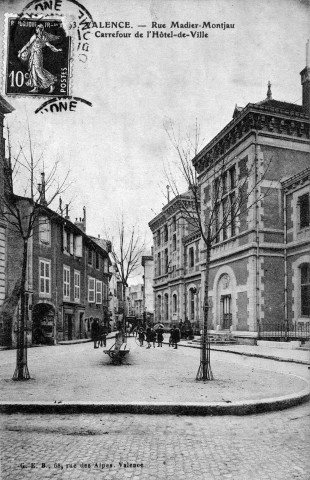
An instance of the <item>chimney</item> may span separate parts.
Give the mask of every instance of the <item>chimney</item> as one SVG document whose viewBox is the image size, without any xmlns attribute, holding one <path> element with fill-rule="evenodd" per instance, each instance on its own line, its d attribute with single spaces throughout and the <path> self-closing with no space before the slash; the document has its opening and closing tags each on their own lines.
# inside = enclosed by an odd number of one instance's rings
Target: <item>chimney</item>
<svg viewBox="0 0 310 480">
<path fill-rule="evenodd" d="M 69 205 L 67 204 L 66 203 L 65 210 L 65 219 L 70 220 L 69 214 L 68 213 L 68 209 Z"/>
<path fill-rule="evenodd" d="M 82 218 L 83 225 L 83 229 L 85 233 L 86 231 L 86 208 L 84 205 L 83 210 L 83 220 Z"/>
<path fill-rule="evenodd" d="M 309 38 L 306 45 L 306 66 L 300 73 L 301 77 L 302 91 L 302 104 L 305 115 L 306 114 L 310 116 L 310 69 L 309 62 L 310 64 L 309 57 Z"/>
<path fill-rule="evenodd" d="M 39 203 L 42 205 L 47 206 L 47 203 L 45 195 L 45 174 L 43 171 L 41 174 L 41 184 L 39 184 L 40 198 Z"/>
<path fill-rule="evenodd" d="M 83 209 L 83 213 L 84 217 L 82 218 L 76 219 L 75 224 L 78 228 L 84 232 L 86 232 L 86 209 L 84 205 Z"/>
</svg>

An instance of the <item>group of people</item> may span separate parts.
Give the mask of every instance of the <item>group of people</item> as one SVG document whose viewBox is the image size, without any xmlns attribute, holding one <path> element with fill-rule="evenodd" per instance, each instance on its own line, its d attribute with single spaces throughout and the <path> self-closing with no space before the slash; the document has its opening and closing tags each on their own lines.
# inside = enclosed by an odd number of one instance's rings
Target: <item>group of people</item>
<svg viewBox="0 0 310 480">
<path fill-rule="evenodd" d="M 153 327 L 148 326 L 145 331 L 141 326 L 138 332 L 138 337 L 141 348 L 144 344 L 144 340 L 146 340 L 147 344 L 147 348 L 151 348 L 151 343 L 155 349 L 156 341 L 157 341 L 157 343 L 158 347 L 162 347 L 162 343 L 164 338 L 164 332 L 163 328 L 159 327 L 156 331 Z"/>
<path fill-rule="evenodd" d="M 149 326 L 145 330 L 141 327 L 138 331 L 138 337 L 141 348 L 144 344 L 144 339 L 147 344 L 147 348 L 151 348 L 151 343 L 155 349 L 156 343 L 158 347 L 162 347 L 163 342 L 164 338 L 164 331 L 161 326 L 156 329 Z M 178 348 L 178 343 L 180 342 L 181 336 L 180 330 L 178 327 L 174 326 L 170 331 L 169 343 L 169 347 L 171 346 L 176 349 Z"/>
<path fill-rule="evenodd" d="M 99 323 L 99 319 L 94 319 L 94 320 L 91 327 L 91 336 L 94 343 L 94 348 L 105 347 L 106 345 L 106 339 L 108 331 L 107 327 L 106 326 L 103 321 Z"/>
<path fill-rule="evenodd" d="M 155 349 L 156 343 L 158 347 L 162 347 L 164 338 L 164 330 L 162 326 L 155 328 L 148 326 L 144 329 L 145 328 L 141 327 L 136 331 L 138 338 L 140 346 L 144 346 L 144 341 L 146 341 L 147 349 L 151 348 L 152 344 Z M 92 323 L 91 330 L 91 337 L 94 344 L 94 348 L 98 348 L 106 345 L 106 341 L 108 330 L 106 326 L 102 320 L 100 323 L 98 319 L 94 319 Z M 181 332 L 179 327 L 175 326 L 170 329 L 169 343 L 169 347 L 178 348 L 178 344 L 181 339 Z"/>
</svg>

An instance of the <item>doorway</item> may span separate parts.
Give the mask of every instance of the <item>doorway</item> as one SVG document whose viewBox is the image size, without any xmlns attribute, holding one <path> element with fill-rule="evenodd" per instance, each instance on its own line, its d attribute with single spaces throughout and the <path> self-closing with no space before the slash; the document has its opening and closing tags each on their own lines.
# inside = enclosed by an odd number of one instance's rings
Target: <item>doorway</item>
<svg viewBox="0 0 310 480">
<path fill-rule="evenodd" d="M 230 329 L 230 328 L 232 324 L 231 302 L 231 295 L 223 295 L 225 296 L 221 296 L 222 314 L 223 328 L 225 330 Z"/>
</svg>

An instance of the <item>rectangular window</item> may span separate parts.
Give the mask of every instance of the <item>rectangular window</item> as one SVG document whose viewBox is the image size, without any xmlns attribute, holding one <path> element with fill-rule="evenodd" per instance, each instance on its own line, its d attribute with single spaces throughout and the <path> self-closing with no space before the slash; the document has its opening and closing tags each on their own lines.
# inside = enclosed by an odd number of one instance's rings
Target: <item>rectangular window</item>
<svg viewBox="0 0 310 480">
<path fill-rule="evenodd" d="M 88 248 L 88 264 L 91 265 L 92 265 L 92 256 L 93 252 L 92 252 L 91 248 Z"/>
<path fill-rule="evenodd" d="M 168 273 L 169 267 L 168 253 L 168 249 L 166 247 L 165 252 L 165 273 Z"/>
<path fill-rule="evenodd" d="M 103 283 L 103 302 L 106 303 L 108 299 L 108 289 L 107 285 Z"/>
<path fill-rule="evenodd" d="M 220 203 L 216 203 L 214 207 L 214 215 L 215 219 L 214 226 L 215 241 L 217 244 L 220 240 L 219 223 L 220 206 Z"/>
<path fill-rule="evenodd" d="M 309 197 L 309 193 L 307 193 L 299 197 L 298 201 L 299 205 L 300 219 L 300 229 L 305 228 L 309 226 L 310 224 L 310 212 Z"/>
<path fill-rule="evenodd" d="M 82 249 L 82 236 L 76 236 L 75 239 L 75 256 L 77 257 L 81 257 L 83 256 Z"/>
<path fill-rule="evenodd" d="M 69 300 L 70 300 L 70 267 L 64 266 L 63 269 L 63 295 L 64 299 Z"/>
<path fill-rule="evenodd" d="M 235 211 L 236 213 L 235 204 L 235 195 L 233 192 L 230 196 L 230 220 L 231 232 L 231 236 L 234 236 L 236 232 L 236 216 Z"/>
<path fill-rule="evenodd" d="M 174 234 L 173 237 L 172 246 L 172 250 L 175 251 L 176 251 L 176 234 Z"/>
<path fill-rule="evenodd" d="M 100 257 L 98 252 L 96 252 L 95 255 L 95 261 L 96 269 L 98 269 L 99 271 L 100 265 Z"/>
<path fill-rule="evenodd" d="M 69 250 L 71 255 L 75 254 L 74 253 L 74 237 L 73 233 L 70 233 L 70 239 L 69 237 L 70 245 L 70 250 Z"/>
<path fill-rule="evenodd" d="M 74 273 L 74 298 L 75 302 L 79 302 L 80 300 L 80 272 L 75 270 Z"/>
<path fill-rule="evenodd" d="M 229 213 L 228 208 L 228 204 L 227 197 L 223 200 L 222 205 L 222 222 L 223 236 L 223 240 L 226 240 L 228 235 L 227 227 L 228 221 L 228 215 Z"/>
<path fill-rule="evenodd" d="M 40 294 L 41 296 L 46 295 L 50 296 L 51 294 L 51 261 L 49 260 L 40 260 L 39 263 L 39 276 Z"/>
<path fill-rule="evenodd" d="M 157 246 L 160 246 L 161 242 L 161 234 L 160 230 L 158 230 L 157 235 Z"/>
<path fill-rule="evenodd" d="M 176 230 L 176 222 L 177 224 L 176 220 L 176 216 L 174 216 L 172 220 L 172 231 L 175 232 Z"/>
<path fill-rule="evenodd" d="M 161 253 L 158 253 L 158 276 L 162 275 L 161 274 Z"/>
<path fill-rule="evenodd" d="M 236 169 L 234 165 L 229 171 L 230 185 L 230 189 L 234 189 L 236 186 Z"/>
<path fill-rule="evenodd" d="M 95 301 L 95 279 L 91 277 L 89 277 L 88 280 L 88 302 L 90 303 L 94 303 Z"/>
<path fill-rule="evenodd" d="M 195 248 L 191 247 L 189 249 L 189 268 L 194 267 L 194 249 Z"/>
<path fill-rule="evenodd" d="M 46 217 L 40 217 L 39 220 L 39 239 L 41 243 L 48 245 L 50 245 L 50 239 L 51 229 L 50 220 Z"/>
<path fill-rule="evenodd" d="M 227 172 L 223 172 L 222 177 L 222 190 L 223 194 L 227 193 Z"/>
<path fill-rule="evenodd" d="M 96 280 L 96 304 L 102 304 L 102 281 Z"/>
<path fill-rule="evenodd" d="M 168 240 L 168 227 L 166 224 L 164 227 L 164 242 L 166 243 Z"/>
<path fill-rule="evenodd" d="M 63 251 L 66 252 L 67 252 L 67 233 L 65 229 L 63 229 Z"/>
<path fill-rule="evenodd" d="M 310 316 L 310 264 L 303 264 L 301 267 L 301 315 L 304 316 Z"/>
</svg>

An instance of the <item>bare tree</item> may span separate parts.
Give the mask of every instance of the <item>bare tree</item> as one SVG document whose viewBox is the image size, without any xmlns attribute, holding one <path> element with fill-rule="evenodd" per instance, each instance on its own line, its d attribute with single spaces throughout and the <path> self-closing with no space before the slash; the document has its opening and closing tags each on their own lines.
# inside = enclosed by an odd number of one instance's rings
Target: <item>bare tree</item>
<svg viewBox="0 0 310 480">
<path fill-rule="evenodd" d="M 9 127 L 7 131 L 8 158 L 5 158 L 5 151 L 1 157 L 1 163 L 0 168 L 4 175 L 4 190 L 0 197 L 0 214 L 6 223 L 9 233 L 16 238 L 16 242 L 21 242 L 22 255 L 20 276 L 9 298 L 4 302 L 1 313 L 6 315 L 10 309 L 15 309 L 19 303 L 17 338 L 17 347 L 16 368 L 13 376 L 13 380 L 26 380 L 30 378 L 27 362 L 27 327 L 26 322 L 27 316 L 26 293 L 28 254 L 29 240 L 33 234 L 34 226 L 40 224 L 40 217 L 52 203 L 67 187 L 68 172 L 60 182 L 56 177 L 58 162 L 54 163 L 50 170 L 45 172 L 40 169 L 42 162 L 42 154 L 36 155 L 29 126 L 28 125 L 27 135 L 29 144 L 25 147 L 20 143 L 16 149 L 17 153 L 13 154 Z M 22 190 L 23 196 L 15 194 L 15 187 L 18 183 Z"/>
<path fill-rule="evenodd" d="M 112 238 L 110 239 L 112 247 L 111 253 L 118 271 L 122 285 L 123 295 L 123 329 L 126 334 L 126 315 L 127 311 L 126 300 L 126 289 L 128 286 L 128 279 L 141 267 L 141 258 L 143 254 L 145 246 L 145 242 L 141 238 L 139 231 L 135 226 L 126 226 L 123 215 L 122 215 L 117 226 L 117 238 Z"/>
<path fill-rule="evenodd" d="M 267 190 L 263 195 L 257 188 L 265 176 L 269 163 L 263 173 L 259 173 L 256 157 L 250 166 L 244 166 L 243 174 L 230 180 L 234 182 L 234 193 L 225 197 L 226 187 L 228 179 L 228 171 L 224 155 L 221 159 L 211 158 L 209 165 L 199 177 L 192 162 L 201 149 L 200 128 L 196 120 L 194 133 L 182 137 L 176 134 L 173 122 L 169 121 L 164 126 L 169 139 L 177 155 L 177 167 L 181 176 L 186 183 L 188 190 L 188 196 L 192 202 L 183 201 L 184 195 L 180 194 L 176 177 L 171 167 L 164 172 L 174 196 L 178 196 L 182 217 L 200 233 L 205 250 L 205 275 L 203 309 L 204 313 L 200 362 L 196 380 L 212 380 L 213 376 L 210 361 L 210 343 L 208 337 L 209 304 L 208 300 L 209 290 L 209 275 L 212 246 L 219 241 L 221 231 L 224 239 L 229 229 L 234 235 L 238 225 L 240 214 L 244 214 L 255 205 L 257 205 L 268 194 Z M 203 199 L 208 206 L 203 212 L 202 203 L 202 184 L 208 185 L 208 198 Z"/>
</svg>

